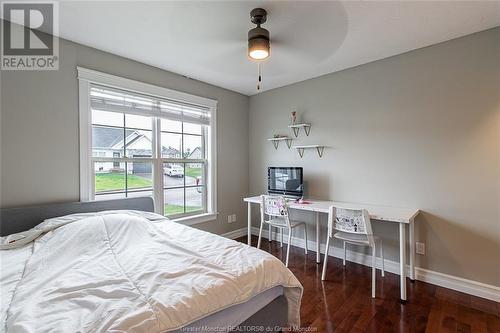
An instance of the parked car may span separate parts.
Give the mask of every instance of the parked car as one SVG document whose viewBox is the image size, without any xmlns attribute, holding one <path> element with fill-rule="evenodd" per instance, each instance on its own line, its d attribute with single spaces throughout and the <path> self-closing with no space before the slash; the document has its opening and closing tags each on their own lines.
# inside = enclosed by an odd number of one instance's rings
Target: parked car
<svg viewBox="0 0 500 333">
<path fill-rule="evenodd" d="M 164 174 L 169 176 L 172 177 L 184 177 L 184 168 L 181 166 L 173 164 L 170 164 L 164 167 Z"/>
</svg>

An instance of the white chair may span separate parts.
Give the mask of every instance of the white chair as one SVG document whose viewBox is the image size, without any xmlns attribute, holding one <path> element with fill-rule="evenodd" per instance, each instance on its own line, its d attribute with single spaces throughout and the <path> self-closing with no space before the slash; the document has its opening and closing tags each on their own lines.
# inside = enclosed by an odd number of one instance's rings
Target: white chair
<svg viewBox="0 0 500 333">
<path fill-rule="evenodd" d="M 288 241 L 286 259 L 285 265 L 288 267 L 291 238 L 293 229 L 299 226 L 304 226 L 305 242 L 305 253 L 307 256 L 307 231 L 306 224 L 303 222 L 290 221 L 289 216 L 289 211 L 287 202 L 285 198 L 278 196 L 272 196 L 262 195 L 261 212 L 261 221 L 257 248 L 260 248 L 263 228 L 264 223 L 269 225 L 269 240 L 271 240 L 272 227 L 279 229 L 281 233 L 281 239 L 283 239 L 283 233 L 285 229 L 288 230 Z M 266 221 L 266 214 L 270 218 Z"/>
<path fill-rule="evenodd" d="M 383 248 L 382 239 L 373 235 L 369 215 L 366 210 L 360 210 L 340 208 L 332 206 L 329 208 L 328 221 L 328 235 L 325 252 L 325 256 L 322 274 L 322 280 L 325 280 L 327 266 L 328 252 L 331 238 L 333 237 L 343 241 L 344 256 L 343 257 L 343 264 L 345 267 L 346 261 L 346 243 L 361 245 L 370 246 L 372 250 L 372 297 L 375 298 L 376 284 L 376 245 L 380 245 L 380 250 L 382 263 L 381 268 L 382 277 L 385 277 Z"/>
</svg>

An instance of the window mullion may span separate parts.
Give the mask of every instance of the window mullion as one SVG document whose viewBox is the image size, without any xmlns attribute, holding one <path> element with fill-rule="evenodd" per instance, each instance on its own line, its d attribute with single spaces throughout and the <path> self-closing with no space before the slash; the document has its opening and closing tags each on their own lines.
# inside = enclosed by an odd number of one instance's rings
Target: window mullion
<svg viewBox="0 0 500 333">
<path fill-rule="evenodd" d="M 203 170 L 202 168 L 204 182 L 204 186 L 202 192 L 202 205 L 204 209 L 205 213 L 209 211 L 207 194 L 208 182 L 208 163 L 206 162 L 204 163 L 203 164 Z M 208 130 L 206 126 L 202 126 L 202 138 L 203 156 L 202 156 L 204 160 L 207 160 L 208 156 L 207 155 L 207 130 Z"/>
<path fill-rule="evenodd" d="M 182 163 L 184 172 L 183 183 L 183 213 L 186 214 L 186 173 L 186 163 Z M 180 155 L 183 160 L 184 160 L 186 156 L 184 154 L 184 122 L 181 122 L 181 133 L 182 131 L 181 138 L 181 153 Z"/>
<path fill-rule="evenodd" d="M 145 163 L 150 162 L 150 163 L 154 162 L 155 158 L 143 157 L 134 157 L 130 158 L 126 157 L 100 157 L 92 156 L 91 158 L 93 162 L 121 162 L 119 163 L 126 162 L 141 162 Z"/>
<path fill-rule="evenodd" d="M 156 213 L 163 215 L 164 211 L 164 200 L 165 202 L 163 187 L 163 163 L 161 159 L 162 155 L 161 134 L 161 122 L 160 118 L 153 118 L 153 133 L 152 135 L 154 148 L 153 155 L 153 175 L 154 179 L 153 188 L 153 195 L 156 205 L 155 209 Z"/>
<path fill-rule="evenodd" d="M 95 164 L 93 161 L 89 164 L 91 164 L 90 168 L 91 176 L 91 183 L 92 185 L 90 187 L 90 196 L 91 200 L 95 200 Z"/>
<path fill-rule="evenodd" d="M 186 163 L 183 163 L 184 172 L 183 183 L 184 187 L 183 185 L 184 199 L 183 203 L 184 209 L 184 215 L 186 212 L 186 174 L 185 176 L 186 170 Z"/>
<path fill-rule="evenodd" d="M 185 158 L 184 151 L 184 124 L 185 123 L 181 122 L 181 150 L 180 155 L 183 160 Z"/>
<path fill-rule="evenodd" d="M 123 151 L 122 153 L 124 157 L 128 157 L 126 153 L 126 128 L 127 124 L 126 123 L 126 116 L 124 112 L 123 117 Z M 128 197 L 128 163 L 126 162 L 124 163 L 125 167 L 125 197 Z"/>
<path fill-rule="evenodd" d="M 122 153 L 125 158 L 126 156 L 126 124 L 126 117 L 124 113 L 123 115 L 123 151 Z"/>
</svg>

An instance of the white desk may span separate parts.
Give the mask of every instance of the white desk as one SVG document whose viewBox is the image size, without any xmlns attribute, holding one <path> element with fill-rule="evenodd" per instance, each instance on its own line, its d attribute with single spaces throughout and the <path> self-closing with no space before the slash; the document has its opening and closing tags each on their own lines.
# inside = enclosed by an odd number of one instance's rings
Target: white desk
<svg viewBox="0 0 500 333">
<path fill-rule="evenodd" d="M 414 228 L 414 219 L 419 213 L 418 209 L 403 208 L 352 203 L 332 201 L 308 200 L 311 204 L 299 204 L 294 202 L 290 202 L 290 209 L 314 212 L 316 224 L 316 262 L 320 264 L 320 224 L 319 213 L 328 214 L 330 205 L 338 207 L 356 209 L 367 209 L 371 219 L 392 223 L 399 223 L 400 260 L 400 277 L 401 301 L 407 301 L 406 288 L 406 225 L 409 225 L 410 266 L 409 275 L 411 280 L 415 280 L 415 251 Z M 249 197 L 244 199 L 248 206 L 248 245 L 251 245 L 251 204 L 261 204 L 261 196 Z"/>
</svg>

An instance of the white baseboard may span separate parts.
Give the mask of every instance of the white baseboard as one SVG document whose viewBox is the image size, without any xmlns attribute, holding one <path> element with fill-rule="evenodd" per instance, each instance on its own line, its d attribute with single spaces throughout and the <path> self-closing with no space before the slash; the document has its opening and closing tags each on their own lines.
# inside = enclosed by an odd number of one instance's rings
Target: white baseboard
<svg viewBox="0 0 500 333">
<path fill-rule="evenodd" d="M 425 282 L 465 293 L 495 301 L 500 303 L 500 287 L 458 277 L 426 269 L 417 267 L 415 269 L 416 280 Z M 347 250 L 346 260 L 371 267 L 371 256 L 353 251 Z M 385 271 L 399 275 L 399 262 L 385 259 Z M 247 228 L 242 228 L 222 235 L 228 238 L 235 239 L 247 235 Z M 339 258 L 343 258 L 343 249 L 331 246 L 328 255 Z M 304 239 L 292 237 L 291 245 L 304 248 L 305 243 Z M 312 240 L 308 240 L 308 249 L 316 251 L 316 242 Z M 259 231 L 258 227 L 252 227 L 252 235 L 258 235 Z M 320 252 L 324 254 L 325 250 L 325 244 L 320 244 Z M 268 239 L 268 232 L 267 229 L 263 231 L 263 238 Z M 381 264 L 380 258 L 377 258 L 376 263 L 377 268 L 380 268 Z M 277 240 L 277 233 L 273 233 L 273 239 Z M 410 268 L 407 265 L 407 274 Z M 286 244 L 286 236 L 284 240 Z"/>
<path fill-rule="evenodd" d="M 484 298 L 498 302 L 500 302 L 500 287 L 479 282 L 450 275 L 417 267 L 415 268 L 416 274 L 416 278 L 417 280 L 448 288 L 468 294 Z"/>
<path fill-rule="evenodd" d="M 242 229 L 238 229 L 219 235 L 230 239 L 236 239 L 245 236 L 247 236 L 247 228 L 240 228 Z"/>
</svg>

